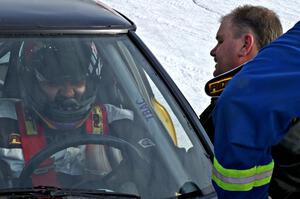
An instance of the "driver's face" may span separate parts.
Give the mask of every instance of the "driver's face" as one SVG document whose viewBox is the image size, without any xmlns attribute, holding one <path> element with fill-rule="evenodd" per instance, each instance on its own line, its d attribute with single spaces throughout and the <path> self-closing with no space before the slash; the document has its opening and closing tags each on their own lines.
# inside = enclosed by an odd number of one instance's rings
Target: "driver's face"
<svg viewBox="0 0 300 199">
<path fill-rule="evenodd" d="M 55 99 L 55 97 L 59 96 L 67 98 L 75 98 L 80 99 L 86 90 L 86 84 L 85 80 L 84 80 L 77 82 L 73 82 L 67 81 L 63 83 L 59 84 L 49 82 L 45 82 L 41 83 L 41 87 L 42 89 L 46 94 L 50 101 L 54 101 Z"/>
</svg>

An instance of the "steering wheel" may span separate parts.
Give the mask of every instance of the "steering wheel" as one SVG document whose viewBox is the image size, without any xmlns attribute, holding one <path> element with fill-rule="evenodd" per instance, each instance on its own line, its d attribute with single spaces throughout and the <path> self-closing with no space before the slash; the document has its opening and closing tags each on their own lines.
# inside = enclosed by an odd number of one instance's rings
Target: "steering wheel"
<svg viewBox="0 0 300 199">
<path fill-rule="evenodd" d="M 123 152 L 125 151 L 127 153 L 122 153 L 123 161 L 125 161 L 131 157 L 136 158 L 132 161 L 137 168 L 145 166 L 149 162 L 143 156 L 141 152 L 138 148 L 126 141 L 119 138 L 106 135 L 105 136 L 101 135 L 92 135 L 84 134 L 82 135 L 74 136 L 69 139 L 62 142 L 49 144 L 46 148 L 42 150 L 33 157 L 23 169 L 19 177 L 18 186 L 25 187 L 30 177 L 38 166 L 45 160 L 57 152 L 70 147 L 74 147 L 80 145 L 93 144 L 104 145 L 116 148 Z M 113 171 L 106 175 L 111 177 Z M 120 166 L 118 166 L 112 170 L 116 169 Z M 116 179 L 115 175 L 113 178 Z"/>
</svg>

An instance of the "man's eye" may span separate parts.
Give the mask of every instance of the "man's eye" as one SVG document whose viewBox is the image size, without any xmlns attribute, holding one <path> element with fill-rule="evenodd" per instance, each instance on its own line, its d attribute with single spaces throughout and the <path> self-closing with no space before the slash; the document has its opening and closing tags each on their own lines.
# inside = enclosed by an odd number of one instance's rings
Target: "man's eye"
<svg viewBox="0 0 300 199">
<path fill-rule="evenodd" d="M 85 81 L 84 80 L 80 81 L 72 82 L 72 86 L 73 85 L 78 87 L 83 86 L 85 85 Z"/>
<path fill-rule="evenodd" d="M 55 87 L 59 86 L 59 83 L 55 82 L 51 82 L 47 81 L 48 82 L 42 82 L 41 85 L 45 87 Z"/>
</svg>

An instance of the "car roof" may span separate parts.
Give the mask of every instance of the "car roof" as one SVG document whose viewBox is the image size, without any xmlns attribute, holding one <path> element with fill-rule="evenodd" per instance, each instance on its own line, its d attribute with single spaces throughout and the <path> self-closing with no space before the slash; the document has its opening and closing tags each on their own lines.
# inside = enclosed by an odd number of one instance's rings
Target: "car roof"
<svg viewBox="0 0 300 199">
<path fill-rule="evenodd" d="M 0 5 L 0 33 L 15 32 L 31 32 L 52 31 L 65 32 L 96 31 L 115 30 L 112 32 L 119 31 L 127 31 L 131 29 L 135 30 L 136 26 L 129 19 L 97 0 L 1 0 Z"/>
</svg>

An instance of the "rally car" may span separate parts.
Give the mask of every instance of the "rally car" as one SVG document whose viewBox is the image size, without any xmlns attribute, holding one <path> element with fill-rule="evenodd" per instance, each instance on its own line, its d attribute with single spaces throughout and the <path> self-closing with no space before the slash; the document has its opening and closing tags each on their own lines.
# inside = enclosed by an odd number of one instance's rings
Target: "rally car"
<svg viewBox="0 0 300 199">
<path fill-rule="evenodd" d="M 211 174 L 213 154 L 212 145 L 192 108 L 162 66 L 137 35 L 135 24 L 120 13 L 96 0 L 55 0 L 47 1 L 25 0 L 3 0 L 0 4 L 0 160 L 0 196 L 11 198 L 29 197 L 38 198 L 202 198 L 217 198 L 211 183 Z"/>
</svg>

